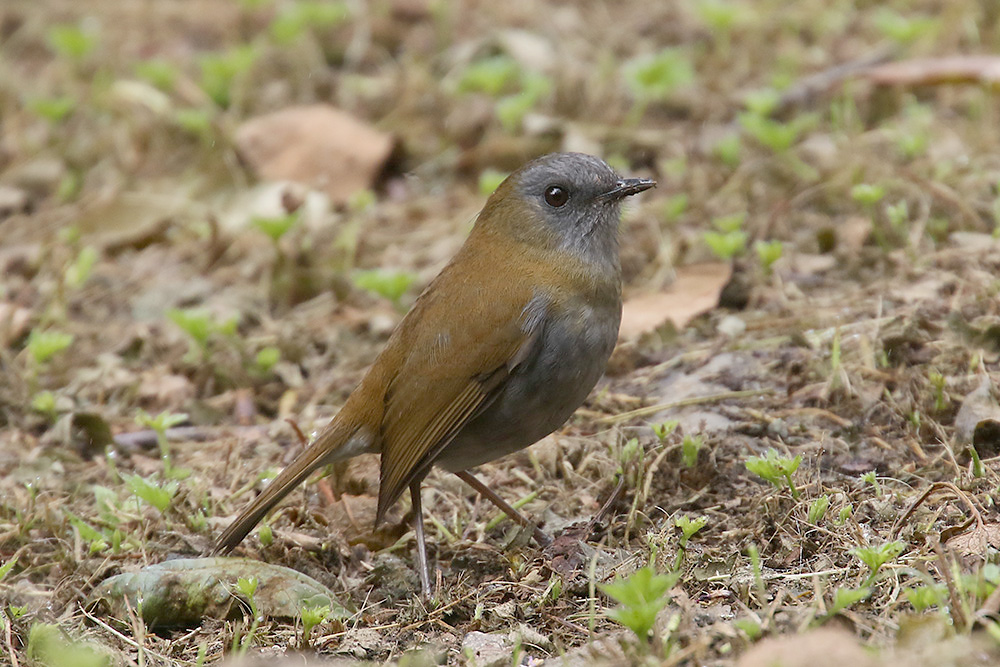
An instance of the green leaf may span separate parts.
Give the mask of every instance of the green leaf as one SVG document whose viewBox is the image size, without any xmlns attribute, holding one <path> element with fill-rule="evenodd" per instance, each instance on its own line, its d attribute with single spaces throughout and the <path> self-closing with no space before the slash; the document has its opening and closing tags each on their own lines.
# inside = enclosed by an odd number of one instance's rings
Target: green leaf
<svg viewBox="0 0 1000 667">
<path fill-rule="evenodd" d="M 122 475 L 123 479 L 134 494 L 153 507 L 163 513 L 168 509 L 178 488 L 178 483 L 174 481 L 167 482 L 161 485 L 143 478 L 138 475 Z"/>
<path fill-rule="evenodd" d="M 687 55 L 680 50 L 668 48 L 654 54 L 640 56 L 625 64 L 623 74 L 628 87 L 636 98 L 647 101 L 660 101 L 668 99 L 678 90 L 691 84 L 694 79 L 694 71 Z"/>
<path fill-rule="evenodd" d="M 27 343 L 28 352 L 36 364 L 43 364 L 48 361 L 55 355 L 67 349 L 72 343 L 74 339 L 74 335 L 53 330 L 41 331 L 33 329 L 29 335 Z"/>
<path fill-rule="evenodd" d="M 377 270 L 362 271 L 355 274 L 354 281 L 356 286 L 388 299 L 398 305 L 399 301 L 415 280 L 416 276 L 409 273 L 375 269 Z"/>
<path fill-rule="evenodd" d="M 97 36 L 84 31 L 80 26 L 64 24 L 51 26 L 46 33 L 46 42 L 50 49 L 58 55 L 73 61 L 79 62 L 88 56 L 97 46 Z"/>
</svg>

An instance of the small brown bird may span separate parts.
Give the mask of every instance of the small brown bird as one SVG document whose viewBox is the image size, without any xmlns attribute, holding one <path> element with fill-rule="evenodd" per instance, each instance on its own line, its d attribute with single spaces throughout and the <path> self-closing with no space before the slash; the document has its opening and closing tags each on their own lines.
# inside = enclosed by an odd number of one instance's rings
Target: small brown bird
<svg viewBox="0 0 1000 667">
<path fill-rule="evenodd" d="M 238 544 L 271 508 L 319 467 L 364 453 L 381 454 L 380 482 L 376 526 L 407 487 L 412 499 L 419 574 L 424 595 L 431 595 L 419 487 L 433 464 L 456 474 L 523 526 L 531 524 L 467 470 L 531 445 L 561 426 L 584 400 L 602 374 L 617 339 L 622 305 L 617 233 L 622 199 L 655 186 L 654 180 L 620 178 L 604 161 L 589 155 L 562 152 L 537 158 L 510 175 L 488 199 L 463 247 L 415 302 L 346 404 L 310 446 L 274 479 L 223 533 L 213 551 L 226 553 Z M 535 539 L 544 545 L 549 539 L 536 527 Z"/>
</svg>

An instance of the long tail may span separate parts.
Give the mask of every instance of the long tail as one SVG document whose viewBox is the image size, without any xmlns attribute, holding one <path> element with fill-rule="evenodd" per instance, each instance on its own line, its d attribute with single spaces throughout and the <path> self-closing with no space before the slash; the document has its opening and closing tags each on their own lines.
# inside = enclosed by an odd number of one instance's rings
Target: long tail
<svg viewBox="0 0 1000 667">
<path fill-rule="evenodd" d="M 372 437 L 363 429 L 341 423 L 336 419 L 318 436 L 316 440 L 276 477 L 254 501 L 249 504 L 219 538 L 212 550 L 212 555 L 225 554 L 237 546 L 256 525 L 272 508 L 316 470 L 325 465 L 371 451 Z"/>
</svg>

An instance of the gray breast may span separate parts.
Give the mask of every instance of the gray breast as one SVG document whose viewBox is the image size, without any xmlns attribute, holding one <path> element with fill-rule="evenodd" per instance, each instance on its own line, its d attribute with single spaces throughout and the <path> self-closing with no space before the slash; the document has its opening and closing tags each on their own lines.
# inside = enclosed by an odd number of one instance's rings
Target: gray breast
<svg viewBox="0 0 1000 667">
<path fill-rule="evenodd" d="M 471 421 L 441 453 L 434 463 L 449 471 L 464 470 L 501 457 L 530 445 L 552 432 L 564 423 L 585 399 L 603 373 L 617 338 L 621 307 L 596 308 L 590 304 L 582 304 L 544 320 L 543 329 L 532 353 L 512 374 L 495 400 L 479 415 Z"/>
</svg>

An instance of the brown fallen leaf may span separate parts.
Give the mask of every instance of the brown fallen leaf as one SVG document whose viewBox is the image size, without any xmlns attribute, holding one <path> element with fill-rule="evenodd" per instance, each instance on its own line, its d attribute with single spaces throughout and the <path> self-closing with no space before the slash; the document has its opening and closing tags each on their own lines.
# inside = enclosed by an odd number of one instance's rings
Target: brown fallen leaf
<svg viewBox="0 0 1000 667">
<path fill-rule="evenodd" d="M 655 329 L 668 320 L 678 329 L 683 328 L 695 317 L 715 307 L 718 303 L 720 293 L 731 277 L 732 267 L 727 263 L 703 263 L 678 268 L 675 280 L 665 291 L 640 295 L 627 299 L 624 304 L 620 333 L 622 339 L 632 338 Z"/>
<path fill-rule="evenodd" d="M 988 555 L 987 550 L 989 546 L 995 549 L 1000 548 L 1000 523 L 979 523 L 970 529 L 953 536 L 946 540 L 945 545 L 953 551 L 966 568 L 972 569 L 985 562 Z"/>
<path fill-rule="evenodd" d="M 353 194 L 372 187 L 390 155 L 393 147 L 392 137 L 329 105 L 318 104 L 288 108 L 248 120 L 236 131 L 235 142 L 241 156 L 260 179 L 296 181 L 325 192 L 335 203 L 346 203 Z"/>
</svg>

